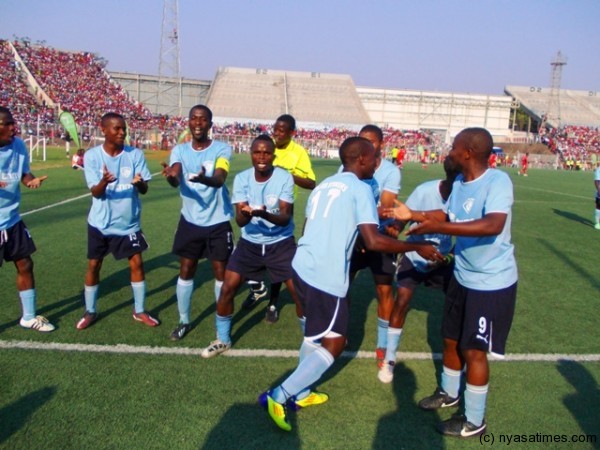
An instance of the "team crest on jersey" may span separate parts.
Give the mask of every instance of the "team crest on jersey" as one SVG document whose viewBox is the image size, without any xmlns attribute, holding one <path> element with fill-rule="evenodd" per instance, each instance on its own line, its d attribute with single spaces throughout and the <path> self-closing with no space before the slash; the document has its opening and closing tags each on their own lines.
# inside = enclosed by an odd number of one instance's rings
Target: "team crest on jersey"
<svg viewBox="0 0 600 450">
<path fill-rule="evenodd" d="M 463 206 L 462 206 L 465 212 L 470 213 L 474 203 L 474 199 L 472 198 L 468 198 L 463 204 Z"/>
<path fill-rule="evenodd" d="M 265 205 L 269 210 L 271 209 L 277 204 L 278 196 L 273 194 L 270 194 L 266 196 L 265 201 Z"/>
<path fill-rule="evenodd" d="M 120 171 L 121 176 L 126 177 L 126 178 L 130 176 L 132 172 L 132 169 L 129 167 L 122 167 L 121 166 Z"/>
</svg>

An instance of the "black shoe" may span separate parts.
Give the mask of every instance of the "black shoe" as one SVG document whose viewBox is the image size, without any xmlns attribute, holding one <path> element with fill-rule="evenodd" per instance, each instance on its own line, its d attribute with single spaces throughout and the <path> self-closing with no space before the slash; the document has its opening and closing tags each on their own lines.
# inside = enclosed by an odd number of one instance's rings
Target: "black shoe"
<svg viewBox="0 0 600 450">
<path fill-rule="evenodd" d="M 242 309 L 247 310 L 253 309 L 255 305 L 267 296 L 268 290 L 263 281 L 255 288 L 251 286 L 248 296 L 242 304 Z"/>
<path fill-rule="evenodd" d="M 442 408 L 457 406 L 461 397 L 451 398 L 448 394 L 438 387 L 432 395 L 421 400 L 418 405 L 421 409 L 430 411 Z"/>
<path fill-rule="evenodd" d="M 477 426 L 467 421 L 465 415 L 458 415 L 452 417 L 449 419 L 438 424 L 437 429 L 438 432 L 444 435 L 449 436 L 466 438 L 480 435 L 485 433 L 486 429 L 486 424 L 484 419 L 481 425 Z"/>
<path fill-rule="evenodd" d="M 188 324 L 180 323 L 176 329 L 171 333 L 170 338 L 173 341 L 178 341 L 182 339 L 189 332 L 191 328 L 190 324 Z"/>
<path fill-rule="evenodd" d="M 267 322 L 272 324 L 278 321 L 278 312 L 276 306 L 272 305 L 268 307 L 266 312 L 265 319 Z"/>
</svg>

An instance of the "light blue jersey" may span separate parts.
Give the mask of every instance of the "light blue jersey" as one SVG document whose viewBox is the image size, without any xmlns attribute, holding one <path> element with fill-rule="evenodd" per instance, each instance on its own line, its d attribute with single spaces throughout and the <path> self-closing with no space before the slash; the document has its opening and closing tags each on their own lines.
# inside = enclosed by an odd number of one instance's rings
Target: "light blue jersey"
<svg viewBox="0 0 600 450">
<path fill-rule="evenodd" d="M 382 159 L 380 164 L 375 171 L 373 178 L 361 180 L 365 183 L 370 186 L 377 205 L 379 206 L 382 192 L 387 191 L 396 195 L 400 192 L 401 186 L 401 174 L 399 169 L 392 163 L 384 159 Z M 338 173 L 343 172 L 343 165 L 338 168 Z M 388 221 L 393 223 L 393 218 Z"/>
<path fill-rule="evenodd" d="M 594 174 L 594 181 L 600 181 L 600 166 L 596 168 Z M 596 197 L 600 198 L 600 195 L 597 190 L 595 193 Z"/>
<path fill-rule="evenodd" d="M 232 204 L 246 203 L 256 210 L 265 206 L 268 212 L 275 214 L 279 213 L 279 200 L 292 204 L 294 200 L 294 181 L 292 175 L 283 169 L 276 167 L 268 181 L 260 182 L 255 181 L 255 169 L 253 167 L 236 175 L 233 185 Z M 272 244 L 287 238 L 293 235 L 294 227 L 293 218 L 286 227 L 276 225 L 260 217 L 253 217 L 248 224 L 242 227 L 242 238 L 254 243 L 264 245 Z"/>
<path fill-rule="evenodd" d="M 90 189 L 102 180 L 104 166 L 117 179 L 108 185 L 104 195 L 100 198 L 93 197 L 92 204 L 88 217 L 88 223 L 106 236 L 125 236 L 140 231 L 141 205 L 138 192 L 132 183 L 133 179 L 137 174 L 141 174 L 142 179 L 146 181 L 151 180 L 151 175 L 148 169 L 143 152 L 139 149 L 129 146 L 125 146 L 122 152 L 116 156 L 110 156 L 104 151 L 103 146 L 99 145 L 88 150 L 84 155 L 84 171 L 87 185 Z"/>
<path fill-rule="evenodd" d="M 314 189 L 308 200 L 306 210 L 306 223 L 303 237 L 299 240 L 297 250 L 291 266 L 305 282 L 318 289 L 335 296 L 346 297 L 349 283 L 349 270 L 351 253 L 358 233 L 358 224 L 378 224 L 378 215 L 371 188 L 351 172 L 343 172 L 327 178 Z"/>
<path fill-rule="evenodd" d="M 8 229 L 20 221 L 19 208 L 21 196 L 20 185 L 23 175 L 30 172 L 29 161 L 29 156 L 24 141 L 17 137 L 14 137 L 11 143 L 3 147 L 0 147 L 0 182 L 6 183 L 6 187 L 0 187 L 0 231 Z"/>
<path fill-rule="evenodd" d="M 421 210 L 425 211 L 438 210 L 442 210 L 446 203 L 440 194 L 439 187 L 442 180 L 433 180 L 418 185 L 406 201 L 406 205 L 412 210 Z M 438 251 L 444 255 L 448 254 L 452 247 L 452 237 L 448 235 L 436 233 L 435 234 L 415 235 L 409 235 L 406 240 L 408 242 L 415 242 L 428 241 L 436 245 Z M 416 252 L 412 251 L 405 254 L 418 272 L 427 272 L 439 266 L 433 265 Z"/>
<path fill-rule="evenodd" d="M 468 182 L 463 182 L 463 176 L 459 175 L 453 185 L 453 189 L 446 206 L 448 216 L 451 222 L 467 222 L 483 218 L 487 213 L 502 213 L 507 215 L 503 231 L 497 236 L 474 237 L 457 236 L 455 248 L 455 275 L 459 283 L 468 288 L 486 291 L 503 289 L 516 283 L 518 278 L 516 262 L 514 256 L 514 247 L 511 242 L 511 230 L 513 195 L 513 188 L 512 183 L 508 175 L 500 170 L 488 169 L 485 173 L 475 180 Z"/>
<path fill-rule="evenodd" d="M 180 184 L 180 193 L 182 200 L 182 206 L 181 213 L 187 222 L 204 227 L 214 225 L 228 221 L 233 217 L 233 211 L 226 185 L 219 188 L 210 187 L 201 183 L 188 181 L 199 173 L 204 166 L 206 177 L 214 176 L 217 160 L 223 159 L 229 162 L 231 158 L 231 147 L 225 143 L 213 140 L 208 148 L 201 150 L 194 150 L 191 142 L 176 145 L 171 151 L 170 164 L 181 163 L 182 169 Z"/>
</svg>

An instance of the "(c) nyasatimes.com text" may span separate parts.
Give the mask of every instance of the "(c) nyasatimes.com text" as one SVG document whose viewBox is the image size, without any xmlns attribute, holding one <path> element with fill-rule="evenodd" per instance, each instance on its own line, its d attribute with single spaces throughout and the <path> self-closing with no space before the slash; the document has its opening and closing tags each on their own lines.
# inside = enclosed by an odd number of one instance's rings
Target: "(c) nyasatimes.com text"
<svg viewBox="0 0 600 450">
<path fill-rule="evenodd" d="M 598 443 L 598 435 L 593 435 L 577 434 L 573 435 L 561 434 L 547 434 L 543 433 L 527 434 L 498 434 L 488 433 L 480 436 L 480 445 L 495 445 L 493 444 L 508 445 L 522 443 L 566 443 L 590 443 L 594 444 Z"/>
</svg>

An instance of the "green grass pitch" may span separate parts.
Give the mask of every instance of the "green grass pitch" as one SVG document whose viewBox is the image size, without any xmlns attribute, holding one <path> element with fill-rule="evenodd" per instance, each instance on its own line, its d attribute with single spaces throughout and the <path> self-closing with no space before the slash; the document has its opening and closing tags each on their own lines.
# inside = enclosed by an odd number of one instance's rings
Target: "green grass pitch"
<svg viewBox="0 0 600 450">
<path fill-rule="evenodd" d="M 314 448 L 324 449 L 411 448 L 480 448 L 479 440 L 461 441 L 440 437 L 433 427 L 452 412 L 425 413 L 415 406 L 419 399 L 435 390 L 441 362 L 432 358 L 399 360 L 392 385 L 384 385 L 377 381 L 375 360 L 341 357 L 327 373 L 318 388 L 331 396 L 329 403 L 292 414 L 293 432 L 280 432 L 256 402 L 258 394 L 284 378 L 297 365 L 294 357 L 221 357 L 209 360 L 175 351 L 184 348 L 201 349 L 215 337 L 213 282 L 210 267 L 202 261 L 196 276 L 192 308 L 193 329 L 183 341 L 174 344 L 168 337 L 178 320 L 175 292 L 179 261 L 169 253 L 180 210 L 180 194 L 156 174 L 147 195 L 142 197 L 142 227 L 151 247 L 144 255 L 148 291 L 147 306 L 163 323 L 154 330 L 133 321 L 127 262 L 106 258 L 101 275 L 98 322 L 84 332 L 74 328 L 83 311 L 82 291 L 86 264 L 86 216 L 91 200 L 82 173 L 71 169 L 62 149 L 50 149 L 47 162 L 33 162 L 33 173 L 49 177 L 40 190 L 23 190 L 21 210 L 38 248 L 34 257 L 39 311 L 58 327 L 54 333 L 42 334 L 19 328 L 20 311 L 13 264 L 4 262 L 0 272 L 0 448 L 15 449 L 59 448 L 221 449 Z M 531 170 L 527 178 L 517 176 L 516 170 L 508 169 L 514 184 L 513 235 L 519 269 L 517 309 L 507 349 L 508 355 L 600 355 L 597 319 L 600 294 L 600 232 L 593 228 L 593 175 L 589 172 Z M 536 435 L 599 435 L 600 429 L 599 361 L 523 361 L 492 362 L 487 421 L 496 446 L 509 436 L 533 436 L 534 441 L 521 448 L 565 448 L 570 445 L 536 441 Z M 264 303 L 248 313 L 239 309 L 247 293 L 245 288 L 237 295 L 232 334 L 235 349 L 298 350 L 301 336 L 289 295 L 283 291 L 281 318 L 274 326 L 264 322 Z M 400 352 L 441 352 L 440 325 L 443 296 L 438 292 L 419 287 L 409 313 Z M 376 337 L 376 305 L 370 273 L 361 273 L 351 288 L 352 301 L 349 351 L 373 351 Z M 173 352 L 157 355 L 13 348 L 16 341 L 38 344 L 92 344 L 155 347 Z M 399 199 L 404 200 L 418 183 L 443 176 L 441 166 L 406 165 Z M 314 160 L 318 181 L 337 170 L 339 161 Z M 249 155 L 234 155 L 228 186 L 238 171 L 250 166 Z M 166 152 L 146 153 L 152 173 L 160 172 L 160 161 L 169 159 Z M 307 195 L 301 190 L 295 211 L 298 237 Z M 570 444 L 574 448 L 598 448 L 599 442 Z M 50 208 L 33 211 L 70 199 L 76 199 Z"/>
</svg>

